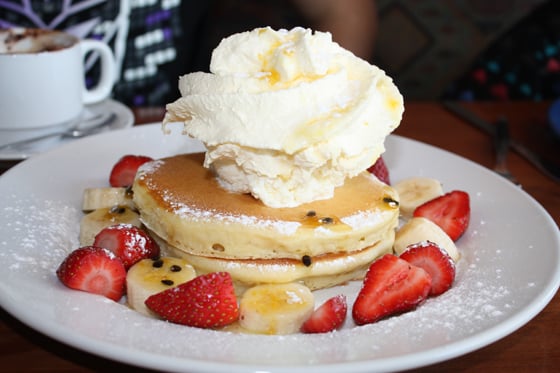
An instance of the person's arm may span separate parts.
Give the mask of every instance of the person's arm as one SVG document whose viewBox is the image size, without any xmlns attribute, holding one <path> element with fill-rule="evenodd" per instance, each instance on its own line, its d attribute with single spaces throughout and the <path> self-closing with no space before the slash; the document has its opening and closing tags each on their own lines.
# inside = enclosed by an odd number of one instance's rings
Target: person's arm
<svg viewBox="0 0 560 373">
<path fill-rule="evenodd" d="M 374 50 L 377 28 L 377 12 L 375 0 L 292 0 L 304 17 L 308 19 L 314 29 L 321 31 L 329 31 L 333 36 L 333 40 L 356 55 L 367 60 L 371 60 Z"/>
</svg>

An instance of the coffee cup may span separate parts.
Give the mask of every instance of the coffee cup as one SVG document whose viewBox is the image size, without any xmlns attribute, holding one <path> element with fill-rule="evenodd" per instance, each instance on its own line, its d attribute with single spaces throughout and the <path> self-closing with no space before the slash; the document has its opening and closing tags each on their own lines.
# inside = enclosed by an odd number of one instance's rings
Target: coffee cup
<svg viewBox="0 0 560 373">
<path fill-rule="evenodd" d="M 86 105 L 99 102 L 109 97 L 116 78 L 116 64 L 112 51 L 105 43 L 96 40 L 80 39 L 63 31 L 43 29 L 12 28 L 0 30 L 0 145 L 27 138 L 41 135 L 68 127 L 78 121 Z M 97 53 L 100 61 L 100 79 L 92 89 L 85 88 L 85 56 L 89 53 Z"/>
</svg>

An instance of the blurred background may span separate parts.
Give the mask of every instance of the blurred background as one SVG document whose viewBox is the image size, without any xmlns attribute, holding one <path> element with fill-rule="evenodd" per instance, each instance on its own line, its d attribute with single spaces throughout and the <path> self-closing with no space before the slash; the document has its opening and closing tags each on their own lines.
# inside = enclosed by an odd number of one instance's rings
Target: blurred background
<svg viewBox="0 0 560 373">
<path fill-rule="evenodd" d="M 396 82 L 406 100 L 434 100 L 439 99 L 482 100 L 551 99 L 560 96 L 560 2 L 551 0 L 414 0 L 309 0 L 219 0 L 197 1 L 182 0 L 68 1 L 60 0 L 0 1 L 0 27 L 20 26 L 56 28 L 67 30 L 79 36 L 105 40 L 115 50 L 121 76 L 114 89 L 114 98 L 130 106 L 162 105 L 178 97 L 177 77 L 191 71 L 207 71 L 212 49 L 227 35 L 263 26 L 277 28 L 308 27 L 332 32 L 334 40 L 385 70 Z M 96 75 L 95 56 L 89 62 L 89 83 L 94 84 Z"/>
</svg>

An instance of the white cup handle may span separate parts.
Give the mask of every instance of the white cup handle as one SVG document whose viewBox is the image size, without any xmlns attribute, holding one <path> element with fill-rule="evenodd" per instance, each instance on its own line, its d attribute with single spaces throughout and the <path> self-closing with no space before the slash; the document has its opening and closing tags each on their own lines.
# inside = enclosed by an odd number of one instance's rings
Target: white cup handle
<svg viewBox="0 0 560 373">
<path fill-rule="evenodd" d="M 109 96 L 115 83 L 116 71 L 116 64 L 114 56 L 110 48 L 104 43 L 97 40 L 85 39 L 80 41 L 82 56 L 83 59 L 88 52 L 94 51 L 99 53 L 99 55 L 101 66 L 101 72 L 99 81 L 96 86 L 88 90 L 84 85 L 83 100 L 84 104 L 89 104 L 98 102 L 103 100 Z"/>
</svg>

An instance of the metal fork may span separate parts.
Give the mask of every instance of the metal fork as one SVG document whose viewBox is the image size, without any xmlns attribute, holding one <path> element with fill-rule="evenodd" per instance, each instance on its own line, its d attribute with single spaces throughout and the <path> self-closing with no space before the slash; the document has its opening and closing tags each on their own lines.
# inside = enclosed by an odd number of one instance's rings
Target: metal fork
<svg viewBox="0 0 560 373">
<path fill-rule="evenodd" d="M 509 180 L 514 184 L 519 185 L 518 181 L 511 173 L 507 165 L 507 157 L 510 145 L 509 126 L 507 119 L 501 115 L 497 120 L 493 137 L 493 141 L 496 160 L 494 171 Z"/>
</svg>

